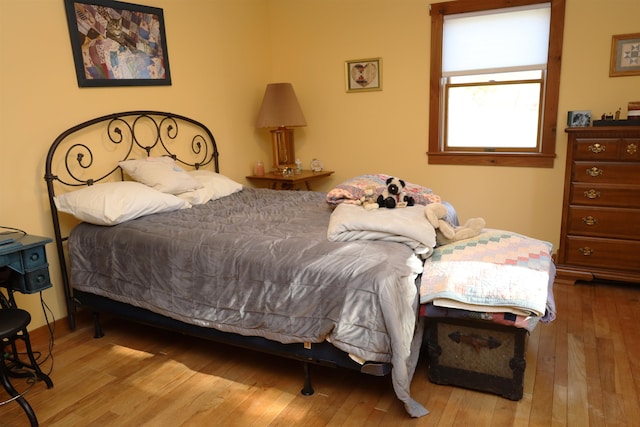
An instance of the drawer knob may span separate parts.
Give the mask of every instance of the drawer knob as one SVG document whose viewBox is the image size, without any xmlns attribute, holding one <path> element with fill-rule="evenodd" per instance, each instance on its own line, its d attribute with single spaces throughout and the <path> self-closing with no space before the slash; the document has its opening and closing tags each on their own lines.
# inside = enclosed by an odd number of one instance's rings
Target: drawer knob
<svg viewBox="0 0 640 427">
<path fill-rule="evenodd" d="M 583 247 L 579 248 L 579 252 L 584 256 L 589 256 L 593 254 L 593 249 L 587 246 L 585 247 Z"/>
<path fill-rule="evenodd" d="M 598 222 L 597 218 L 595 218 L 592 216 L 586 216 L 588 217 L 583 217 L 582 220 L 587 226 L 592 226 L 597 224 Z"/>
<path fill-rule="evenodd" d="M 600 197 L 600 192 L 593 189 L 591 189 L 589 190 L 584 192 L 584 196 L 589 199 L 595 199 Z"/>
<path fill-rule="evenodd" d="M 631 155 L 635 154 L 637 151 L 637 146 L 635 143 L 631 143 L 627 145 L 626 152 Z"/>
<path fill-rule="evenodd" d="M 605 146 L 598 143 L 594 143 L 596 144 L 593 144 L 588 147 L 589 151 L 590 151 L 596 154 L 600 153 L 605 151 L 606 147 Z"/>
<path fill-rule="evenodd" d="M 603 170 L 598 168 L 594 166 L 595 167 L 589 168 L 591 169 L 586 169 L 586 172 L 589 176 L 594 177 L 600 176 L 603 175 Z"/>
</svg>

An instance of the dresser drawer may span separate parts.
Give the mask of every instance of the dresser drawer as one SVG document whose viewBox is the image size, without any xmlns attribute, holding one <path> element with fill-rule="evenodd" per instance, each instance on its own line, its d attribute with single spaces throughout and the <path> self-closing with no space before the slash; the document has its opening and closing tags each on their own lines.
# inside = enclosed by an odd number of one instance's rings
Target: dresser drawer
<svg viewBox="0 0 640 427">
<path fill-rule="evenodd" d="M 27 247 L 26 249 L 6 254 L 0 255 L 0 265 L 4 266 L 8 266 L 19 273 L 23 273 L 28 270 L 32 270 L 42 266 L 48 265 L 47 261 L 45 248 L 43 244 L 39 246 Z"/>
<path fill-rule="evenodd" d="M 571 187 L 570 205 L 604 206 L 630 208 L 640 208 L 640 186 L 627 186 L 611 184 L 596 184 L 574 183 Z"/>
<path fill-rule="evenodd" d="M 576 160 L 625 160 L 629 161 L 640 160 L 640 138 L 581 138 L 576 138 L 577 142 L 574 147 L 575 152 L 573 158 Z"/>
<path fill-rule="evenodd" d="M 640 161 L 640 138 L 626 138 L 622 140 L 620 147 L 620 160 L 629 161 Z"/>
<path fill-rule="evenodd" d="M 22 252 L 23 264 L 25 270 L 32 270 L 39 267 L 48 265 L 46 256 L 45 245 L 29 248 Z"/>
<path fill-rule="evenodd" d="M 638 256 L 640 252 L 640 241 L 582 237 L 578 236 L 567 236 L 564 251 L 566 264 L 591 268 L 603 268 L 621 270 L 640 273 L 640 264 Z"/>
<path fill-rule="evenodd" d="M 572 181 L 577 182 L 609 183 L 632 184 L 640 185 L 640 163 L 591 162 L 578 161 L 574 163 L 572 171 Z"/>
<path fill-rule="evenodd" d="M 575 235 L 598 237 L 606 237 L 627 239 L 640 240 L 640 209 L 626 209 L 578 206 L 570 206 L 568 216 L 568 234 Z"/>
<path fill-rule="evenodd" d="M 574 148 L 574 159 L 579 160 L 587 160 L 591 159 L 596 160 L 614 160 L 618 159 L 618 150 L 620 139 L 618 138 L 577 138 Z"/>
<path fill-rule="evenodd" d="M 12 274 L 8 282 L 10 288 L 17 291 L 28 294 L 39 292 L 52 286 L 49 275 L 48 264 L 45 264 L 45 266 L 34 270 L 25 272 L 25 274 L 18 274 L 16 273 Z"/>
</svg>

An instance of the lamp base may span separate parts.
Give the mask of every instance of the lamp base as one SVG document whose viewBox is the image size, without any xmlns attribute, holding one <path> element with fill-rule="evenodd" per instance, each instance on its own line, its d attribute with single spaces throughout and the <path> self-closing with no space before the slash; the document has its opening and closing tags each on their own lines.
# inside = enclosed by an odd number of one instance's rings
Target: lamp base
<svg viewBox="0 0 640 427">
<path fill-rule="evenodd" d="M 295 167 L 294 131 L 294 129 L 285 127 L 284 126 L 271 130 L 272 137 L 273 167 L 276 173 L 282 173 L 287 168 L 291 168 Z"/>
</svg>

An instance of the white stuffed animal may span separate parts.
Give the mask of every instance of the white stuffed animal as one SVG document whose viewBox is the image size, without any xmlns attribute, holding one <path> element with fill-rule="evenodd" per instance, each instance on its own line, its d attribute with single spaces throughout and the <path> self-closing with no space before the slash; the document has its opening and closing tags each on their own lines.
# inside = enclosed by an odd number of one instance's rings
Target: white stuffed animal
<svg viewBox="0 0 640 427">
<path fill-rule="evenodd" d="M 438 245 L 444 245 L 456 241 L 474 237 L 480 234 L 486 223 L 483 218 L 471 218 L 463 226 L 453 226 L 446 218 L 448 211 L 446 206 L 440 203 L 432 203 L 425 206 L 425 215 L 428 220 L 436 231 L 436 241 Z"/>
<path fill-rule="evenodd" d="M 378 209 L 379 206 L 376 200 L 375 187 L 371 186 L 367 186 L 364 190 L 364 195 L 358 200 L 358 204 L 362 206 L 366 210 L 371 210 Z"/>
</svg>

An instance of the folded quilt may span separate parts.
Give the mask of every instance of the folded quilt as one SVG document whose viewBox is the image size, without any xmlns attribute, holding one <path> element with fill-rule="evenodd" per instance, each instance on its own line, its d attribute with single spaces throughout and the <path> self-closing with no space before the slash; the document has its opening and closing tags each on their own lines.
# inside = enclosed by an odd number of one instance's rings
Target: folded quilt
<svg viewBox="0 0 640 427">
<path fill-rule="evenodd" d="M 435 231 L 424 215 L 424 206 L 419 205 L 402 208 L 390 209 L 385 208 L 367 211 L 360 206 L 349 204 L 339 204 L 331 215 L 327 233 L 327 237 L 331 241 L 342 242 L 360 240 L 371 240 L 397 242 L 409 246 L 416 254 L 423 258 L 430 256 L 436 243 L 435 238 Z"/>
<path fill-rule="evenodd" d="M 520 315 L 543 316 L 548 307 L 554 307 L 553 301 L 547 301 L 554 296 L 548 289 L 555 275 L 555 269 L 551 258 L 552 244 L 507 231 L 486 229 L 480 235 L 473 238 L 459 241 L 436 248 L 431 258 L 425 262 L 420 291 L 420 303 L 425 304 L 431 302 L 437 306 L 487 312 L 508 312 Z"/>
<path fill-rule="evenodd" d="M 386 180 L 392 175 L 382 174 L 368 174 L 354 177 L 343 182 L 328 192 L 326 196 L 327 203 L 334 205 L 345 203 L 346 204 L 358 204 L 359 200 L 365 193 L 366 187 L 374 187 L 376 195 L 381 194 L 386 186 Z M 409 196 L 413 197 L 416 204 L 420 205 L 441 202 L 441 198 L 437 195 L 429 188 L 409 182 L 405 182 L 406 186 L 404 190 Z"/>
</svg>

